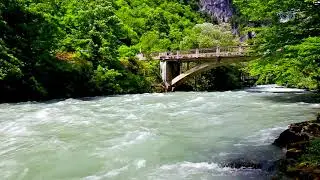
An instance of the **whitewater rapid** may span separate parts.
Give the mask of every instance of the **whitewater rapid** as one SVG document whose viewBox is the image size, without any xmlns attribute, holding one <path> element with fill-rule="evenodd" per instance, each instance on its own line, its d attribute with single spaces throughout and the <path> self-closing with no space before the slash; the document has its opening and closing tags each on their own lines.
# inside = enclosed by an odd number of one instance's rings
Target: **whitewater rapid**
<svg viewBox="0 0 320 180">
<path fill-rule="evenodd" d="M 291 123 L 302 121 L 313 118 L 320 106 L 314 99 L 307 94 L 302 93 L 271 93 L 269 88 L 269 92 L 257 93 L 246 91 L 210 92 L 182 92 L 163 94 L 148 94 L 78 99 L 71 99 L 38 103 L 34 102 L 11 104 L 0 104 L 0 178 L 6 180 L 102 180 L 106 179 L 143 180 L 148 179 L 152 180 L 219 179 L 245 179 L 252 178 L 269 179 L 272 172 L 265 168 L 257 169 L 244 168 L 236 169 L 225 165 L 235 159 L 247 159 L 268 164 L 281 156 L 281 150 L 271 145 L 275 138 Z"/>
</svg>

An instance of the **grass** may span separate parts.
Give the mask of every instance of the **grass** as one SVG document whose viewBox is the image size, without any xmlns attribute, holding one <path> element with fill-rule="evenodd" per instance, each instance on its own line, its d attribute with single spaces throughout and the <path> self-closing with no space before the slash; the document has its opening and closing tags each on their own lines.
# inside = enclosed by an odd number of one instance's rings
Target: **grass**
<svg viewBox="0 0 320 180">
<path fill-rule="evenodd" d="M 320 164 L 320 138 L 317 139 L 313 140 L 312 140 L 307 148 L 306 152 L 303 154 L 299 160 L 300 167 L 301 165 L 314 166 L 319 166 Z"/>
</svg>

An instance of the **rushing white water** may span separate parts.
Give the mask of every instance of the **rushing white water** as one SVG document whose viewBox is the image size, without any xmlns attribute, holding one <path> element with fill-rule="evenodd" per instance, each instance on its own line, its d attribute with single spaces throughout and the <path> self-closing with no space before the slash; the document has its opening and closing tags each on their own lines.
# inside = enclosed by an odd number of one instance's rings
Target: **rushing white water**
<svg viewBox="0 0 320 180">
<path fill-rule="evenodd" d="M 319 104 L 309 102 L 308 97 L 298 94 L 254 93 L 243 91 L 235 92 L 183 92 L 164 94 L 153 94 L 131 95 L 109 97 L 78 100 L 71 99 L 57 102 L 37 103 L 0 104 L 0 178 L 6 180 L 102 180 L 107 179 L 140 180 L 172 180 L 193 179 L 197 180 L 216 179 L 229 179 L 268 178 L 270 172 L 264 169 L 248 169 L 244 168 L 236 169 L 224 165 L 231 159 L 243 158 L 264 161 L 275 159 L 280 155 L 281 150 L 270 145 L 280 132 L 286 128 L 288 124 L 312 118 L 319 108 Z"/>
</svg>

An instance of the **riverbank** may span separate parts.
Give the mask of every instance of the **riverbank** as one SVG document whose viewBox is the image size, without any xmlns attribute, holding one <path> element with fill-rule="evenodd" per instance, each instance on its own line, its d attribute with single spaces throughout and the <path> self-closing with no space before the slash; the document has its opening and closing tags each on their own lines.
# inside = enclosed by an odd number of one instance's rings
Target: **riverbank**
<svg viewBox="0 0 320 180">
<path fill-rule="evenodd" d="M 279 177 L 285 176 L 296 179 L 320 179 L 320 113 L 315 120 L 298 123 L 291 124 L 288 129 L 281 133 L 279 137 L 274 141 L 274 145 L 284 149 L 286 153 L 284 158 L 276 162 Z"/>
</svg>

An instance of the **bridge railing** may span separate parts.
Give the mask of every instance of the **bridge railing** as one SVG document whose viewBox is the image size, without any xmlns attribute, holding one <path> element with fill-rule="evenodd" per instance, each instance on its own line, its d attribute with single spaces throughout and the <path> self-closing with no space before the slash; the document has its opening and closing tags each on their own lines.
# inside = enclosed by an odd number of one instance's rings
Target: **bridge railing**
<svg viewBox="0 0 320 180">
<path fill-rule="evenodd" d="M 215 57 L 226 56 L 244 56 L 249 54 L 247 53 L 250 53 L 251 46 L 233 46 L 219 47 L 220 46 L 213 48 L 206 48 L 194 49 L 177 51 L 169 52 L 156 52 L 152 53 L 146 57 L 145 58 L 143 54 L 139 54 L 138 58 L 141 60 L 152 59 L 157 60 L 184 59 L 205 58 Z"/>
</svg>

